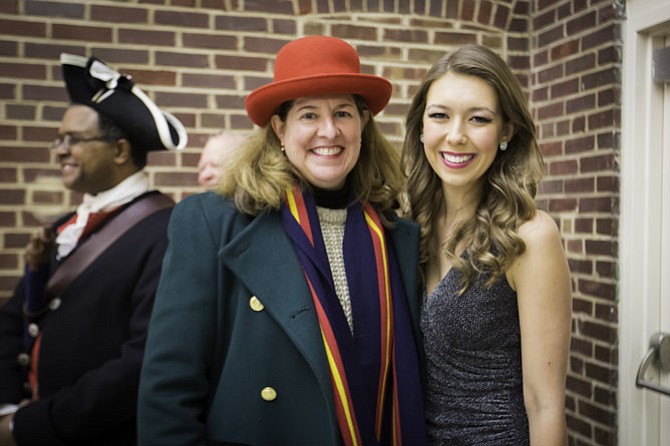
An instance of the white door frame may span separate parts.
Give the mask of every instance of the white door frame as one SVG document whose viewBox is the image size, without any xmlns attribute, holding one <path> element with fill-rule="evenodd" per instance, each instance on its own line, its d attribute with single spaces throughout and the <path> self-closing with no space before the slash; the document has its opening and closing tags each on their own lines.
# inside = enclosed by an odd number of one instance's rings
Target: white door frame
<svg viewBox="0 0 670 446">
<path fill-rule="evenodd" d="M 652 50 L 662 34 L 670 34 L 670 10 L 667 0 L 627 0 L 625 18 L 623 38 L 622 129 L 621 164 L 621 222 L 620 226 L 619 355 L 618 411 L 620 445 L 670 446 L 670 429 L 668 420 L 660 420 L 660 412 L 670 413 L 670 398 L 635 386 L 636 373 L 644 354 L 648 351 L 650 336 L 665 324 L 668 332 L 668 317 L 661 314 L 663 248 L 660 243 L 662 230 L 661 224 L 663 208 L 667 210 L 670 206 L 661 206 L 663 179 L 663 165 L 660 161 L 663 133 L 663 86 L 652 82 Z"/>
</svg>

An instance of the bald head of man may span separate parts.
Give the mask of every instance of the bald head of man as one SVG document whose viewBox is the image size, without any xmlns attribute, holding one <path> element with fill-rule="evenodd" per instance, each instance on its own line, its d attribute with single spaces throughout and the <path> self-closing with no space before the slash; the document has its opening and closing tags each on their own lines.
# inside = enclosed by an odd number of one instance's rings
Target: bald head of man
<svg viewBox="0 0 670 446">
<path fill-rule="evenodd" d="M 246 138 L 246 134 L 227 131 L 224 131 L 210 137 L 204 147 L 198 165 L 198 182 L 201 187 L 210 190 L 216 189 L 222 176 L 226 156 L 240 145 Z"/>
</svg>

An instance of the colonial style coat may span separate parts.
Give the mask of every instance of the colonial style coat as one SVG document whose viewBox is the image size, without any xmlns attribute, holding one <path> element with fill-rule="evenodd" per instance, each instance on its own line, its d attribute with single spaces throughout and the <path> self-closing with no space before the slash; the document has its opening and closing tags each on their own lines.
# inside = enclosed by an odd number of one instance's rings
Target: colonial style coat
<svg viewBox="0 0 670 446">
<path fill-rule="evenodd" d="M 51 302 L 45 315 L 35 322 L 41 336 L 38 367 L 39 400 L 18 411 L 14 423 L 14 435 L 19 445 L 131 445 L 136 443 L 136 398 L 147 328 L 167 242 L 166 230 L 171 208 L 154 213 L 129 229 L 76 278 L 62 296 Z M 12 298 L 0 311 L 0 403 L 16 403 L 24 398 L 28 364 L 22 340 L 24 325 L 21 315 L 25 297 L 23 279 L 18 285 Z M 62 264 L 52 259 L 52 271 Z M 39 332 L 31 330 L 33 336 Z"/>
<path fill-rule="evenodd" d="M 245 445 L 338 446 L 342 444 L 335 415 L 330 374 L 318 321 L 308 286 L 292 245 L 283 229 L 279 212 L 265 213 L 254 218 L 238 213 L 231 203 L 211 193 L 188 197 L 175 207 L 169 229 L 170 244 L 166 256 L 151 324 L 141 379 L 138 414 L 139 445 Z M 395 246 L 416 335 L 418 315 L 416 276 L 418 261 L 418 225 L 398 220 L 394 229 L 387 230 L 388 241 Z"/>
</svg>

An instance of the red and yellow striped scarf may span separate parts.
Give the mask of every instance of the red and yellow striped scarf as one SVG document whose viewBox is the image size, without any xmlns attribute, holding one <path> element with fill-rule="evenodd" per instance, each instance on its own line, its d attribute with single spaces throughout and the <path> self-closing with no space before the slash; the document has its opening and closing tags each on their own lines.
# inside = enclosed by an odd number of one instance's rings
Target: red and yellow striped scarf
<svg viewBox="0 0 670 446">
<path fill-rule="evenodd" d="M 311 195 L 302 193 L 299 186 L 288 191 L 282 214 L 284 227 L 295 247 L 313 299 L 330 371 L 337 420 L 344 444 L 348 446 L 359 446 L 377 444 L 399 446 L 403 444 L 403 437 L 414 438 L 415 434 L 405 436 L 403 431 L 406 424 L 401 418 L 398 384 L 398 334 L 395 320 L 398 307 L 402 307 L 403 331 L 400 345 L 402 352 L 411 351 L 416 366 L 416 353 L 410 328 L 408 333 L 408 318 L 404 293 L 387 244 L 384 230 L 377 213 L 370 204 L 349 206 L 343 247 L 354 320 L 354 335 L 350 331 L 336 294 L 316 211 Z M 372 367 L 362 358 L 378 355 Z M 358 330 L 365 332 L 365 342 L 357 340 Z M 423 425 L 423 415 L 419 413 L 418 421 Z M 417 372 L 414 381 L 418 381 L 418 365 Z M 419 384 L 410 380 L 409 385 Z M 407 441 L 406 445 L 418 444 Z M 373 381 L 368 376 L 377 376 Z"/>
</svg>

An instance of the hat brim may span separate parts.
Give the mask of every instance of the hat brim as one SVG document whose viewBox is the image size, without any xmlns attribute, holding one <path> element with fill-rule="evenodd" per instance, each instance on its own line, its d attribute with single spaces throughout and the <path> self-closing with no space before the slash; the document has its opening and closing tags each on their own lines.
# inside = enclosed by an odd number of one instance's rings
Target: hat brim
<svg viewBox="0 0 670 446">
<path fill-rule="evenodd" d="M 374 75 L 358 74 L 344 74 L 329 74 L 289 79 L 284 81 L 274 82 L 258 88 L 250 93 L 245 100 L 245 106 L 248 115 L 252 122 L 262 127 L 268 124 L 272 116 L 280 105 L 286 101 L 303 97 L 339 94 L 356 94 L 362 96 L 373 115 L 383 110 L 390 100 L 392 92 L 392 85 L 388 80 Z"/>
</svg>

